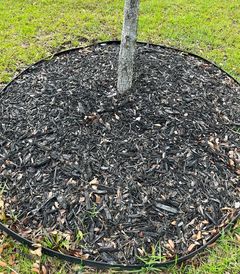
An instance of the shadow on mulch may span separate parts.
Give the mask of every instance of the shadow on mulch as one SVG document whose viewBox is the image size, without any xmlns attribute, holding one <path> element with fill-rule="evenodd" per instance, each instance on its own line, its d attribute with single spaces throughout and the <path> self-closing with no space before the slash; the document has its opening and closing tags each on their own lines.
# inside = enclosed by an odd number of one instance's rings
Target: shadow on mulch
<svg viewBox="0 0 240 274">
<path fill-rule="evenodd" d="M 240 185 L 239 179 L 240 171 L 240 86 L 223 71 L 206 61 L 173 49 L 158 46 L 138 44 L 135 71 L 134 85 L 131 94 L 117 99 L 116 92 L 117 64 L 119 48 L 118 44 L 102 44 L 67 52 L 33 66 L 18 77 L 0 93 L 0 185 L 5 186 L 4 205 L 10 227 L 23 236 L 46 244 L 53 249 L 68 249 L 67 253 L 85 259 L 111 263 L 136 264 L 150 259 L 165 260 L 185 255 L 203 245 L 210 239 L 239 211 Z"/>
</svg>

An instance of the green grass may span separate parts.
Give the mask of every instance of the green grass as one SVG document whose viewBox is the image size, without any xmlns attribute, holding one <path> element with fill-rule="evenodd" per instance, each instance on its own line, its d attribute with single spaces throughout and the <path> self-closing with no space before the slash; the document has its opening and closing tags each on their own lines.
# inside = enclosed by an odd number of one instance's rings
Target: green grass
<svg viewBox="0 0 240 274">
<path fill-rule="evenodd" d="M 219 239 L 215 245 L 215 246 L 208 249 L 189 261 L 187 265 L 171 267 L 170 269 L 161 271 L 155 269 L 150 266 L 137 272 L 125 272 L 123 273 L 137 273 L 141 274 L 145 273 L 172 274 L 221 274 L 225 273 L 238 274 L 240 273 L 240 221 L 232 232 L 228 232 Z M 32 270 L 35 262 L 44 267 L 51 273 L 56 274 L 74 274 L 78 269 L 79 273 L 105 273 L 110 274 L 115 273 L 119 274 L 123 272 L 109 271 L 98 272 L 95 270 L 87 268 L 84 269 L 81 265 L 74 265 L 51 258 L 44 255 L 40 258 L 35 255 L 32 255 L 26 247 L 13 241 L 12 239 L 0 234 L 0 246 L 8 245 L 0 253 L 0 273 L 11 273 L 12 269 L 18 273 L 25 274 L 34 273 Z M 5 262 L 8 267 L 1 267 L 1 262 Z"/>
<path fill-rule="evenodd" d="M 0 2 L 0 82 L 8 82 L 14 74 L 28 65 L 61 49 L 101 41 L 120 38 L 123 4 L 123 0 L 38 0 L 5 0 Z M 191 1 L 183 0 L 141 0 L 139 26 L 139 40 L 170 45 L 189 50 L 215 62 L 240 80 L 240 4 L 239 0 L 224 1 L 216 0 L 195 0 Z"/>
<path fill-rule="evenodd" d="M 123 8 L 123 0 L 2 0 L 0 4 L 0 84 L 8 82 L 15 74 L 36 61 L 62 49 L 84 45 L 99 41 L 120 39 Z M 183 0 L 141 0 L 139 25 L 138 40 L 145 41 L 173 46 L 193 52 L 206 58 L 216 63 L 240 81 L 240 0 L 195 0 L 191 1 Z M 189 262 L 188 266 L 175 267 L 165 273 L 232 273 L 236 274 L 240 273 L 240 243 L 236 236 L 240 234 L 240 225 L 235 231 L 222 237 L 216 246 L 205 254 Z M 33 263 L 40 259 L 31 255 L 27 249 L 2 235 L 0 235 L 0 248 L 3 243 L 10 245 L 0 253 L 0 261 L 6 262 L 10 268 L 0 266 L 0 273 L 11 273 L 11 267 L 18 273 L 32 273 Z M 40 261 L 52 273 L 74 273 L 74 266 L 43 256 Z M 13 253 L 17 253 L 14 258 L 10 260 Z"/>
</svg>

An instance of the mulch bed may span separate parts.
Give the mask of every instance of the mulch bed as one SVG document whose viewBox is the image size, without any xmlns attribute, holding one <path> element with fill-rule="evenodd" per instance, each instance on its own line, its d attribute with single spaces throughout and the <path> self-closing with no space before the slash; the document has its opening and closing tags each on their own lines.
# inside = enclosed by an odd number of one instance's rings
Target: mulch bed
<svg viewBox="0 0 240 274">
<path fill-rule="evenodd" d="M 9 225 L 23 236 L 43 242 L 46 232 L 52 242 L 58 233 L 70 242 L 68 253 L 84 258 L 111 263 L 135 264 L 150 254 L 159 255 L 160 249 L 164 260 L 186 254 L 204 244 L 224 226 L 240 208 L 240 131 L 240 86 L 227 75 L 213 65 L 196 57 L 178 51 L 157 46 L 138 44 L 135 71 L 134 85 L 130 94 L 122 98 L 115 95 L 119 46 L 115 44 L 102 44 L 68 52 L 35 65 L 11 83 L 0 95 L 0 183 L 5 186 L 4 203 Z M 66 247 L 59 239 L 56 248 Z"/>
</svg>

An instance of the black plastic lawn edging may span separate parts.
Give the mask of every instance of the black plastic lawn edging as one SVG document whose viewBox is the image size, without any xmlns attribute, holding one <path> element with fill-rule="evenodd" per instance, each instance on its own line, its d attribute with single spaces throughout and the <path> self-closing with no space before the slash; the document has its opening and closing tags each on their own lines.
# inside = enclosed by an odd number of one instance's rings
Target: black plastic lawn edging
<svg viewBox="0 0 240 274">
<path fill-rule="evenodd" d="M 81 264 L 87 266 L 101 269 L 112 268 L 120 270 L 137 270 L 146 267 L 165 268 L 169 267 L 173 265 L 182 263 L 190 259 L 202 251 L 207 247 L 213 243 L 228 229 L 232 228 L 237 221 L 240 217 L 240 212 L 238 209 L 234 217 L 229 222 L 226 226 L 221 228 L 212 238 L 203 245 L 197 249 L 184 256 L 164 262 L 154 263 L 150 265 L 145 263 L 135 265 L 117 264 L 112 264 L 90 260 L 83 260 L 78 257 L 76 257 L 66 254 L 44 247 L 42 247 L 42 252 L 47 255 L 53 257 L 66 261 L 77 264 Z M 93 46 L 100 45 L 98 46 L 115 44 L 118 45 L 121 43 L 118 41 L 107 41 L 83 47 L 74 48 L 58 52 L 59 53 L 54 54 L 48 58 L 43 59 L 28 67 L 20 73 L 9 82 L 2 90 L 3 91 L 24 73 L 31 69 L 36 65 L 45 62 L 53 57 L 73 51 L 79 50 Z M 195 54 L 189 53 L 173 47 L 164 46 L 164 45 L 151 44 L 143 42 L 138 42 L 138 44 L 148 46 L 157 46 L 162 48 L 171 49 L 180 52 L 184 55 L 192 56 L 202 60 L 212 65 L 217 68 L 231 78 L 235 83 L 240 84 L 239 82 L 226 72 L 215 64 L 207 60 L 202 57 Z M 4 232 L 15 240 L 31 248 L 34 248 L 34 242 L 23 237 L 9 228 L 0 221 L 0 230 Z M 0 95 L 1 98 L 1 92 Z"/>
<path fill-rule="evenodd" d="M 120 270 L 138 270 L 142 268 L 148 267 L 150 266 L 156 268 L 167 268 L 174 265 L 182 263 L 192 258 L 202 251 L 210 245 L 214 243 L 225 231 L 233 227 L 234 225 L 240 217 L 240 211 L 233 219 L 230 223 L 229 223 L 206 243 L 199 248 L 192 252 L 184 256 L 175 259 L 160 263 L 155 263 L 150 265 L 146 264 L 131 265 L 117 264 L 111 264 L 89 260 L 83 260 L 77 257 L 69 255 L 44 247 L 42 247 L 42 252 L 46 255 L 60 259 L 71 263 L 78 264 L 82 264 L 82 265 L 96 268 L 101 269 L 112 268 Z M 18 234 L 4 225 L 0 221 L 0 230 L 4 232 L 9 236 L 10 236 L 15 240 L 22 244 L 26 245 L 31 248 L 35 248 L 34 242 L 22 237 Z"/>
</svg>

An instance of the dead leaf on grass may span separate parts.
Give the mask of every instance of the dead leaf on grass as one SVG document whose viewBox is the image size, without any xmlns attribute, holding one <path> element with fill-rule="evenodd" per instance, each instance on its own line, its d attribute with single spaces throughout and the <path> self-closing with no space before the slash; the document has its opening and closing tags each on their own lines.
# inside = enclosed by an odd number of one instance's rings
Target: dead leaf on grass
<svg viewBox="0 0 240 274">
<path fill-rule="evenodd" d="M 32 268 L 32 272 L 35 273 L 36 273 L 40 274 L 40 270 L 36 268 Z"/>
<path fill-rule="evenodd" d="M 10 255 L 8 262 L 9 265 L 13 266 L 15 263 L 15 259 L 16 259 L 14 254 L 12 255 Z"/>
<path fill-rule="evenodd" d="M 41 268 L 42 272 L 41 274 L 47 274 L 48 273 L 47 269 L 43 264 L 42 266 L 42 270 Z"/>
<path fill-rule="evenodd" d="M 37 255 L 35 256 L 41 257 L 42 255 L 42 248 L 40 248 L 42 247 L 38 248 L 34 250 L 30 250 L 30 253 L 33 255 Z"/>
<path fill-rule="evenodd" d="M 214 243 L 208 245 L 208 248 L 211 248 L 215 246 L 216 245 L 215 241 Z"/>
<path fill-rule="evenodd" d="M 37 273 L 41 274 L 39 273 L 41 273 L 40 268 L 40 262 L 38 259 L 34 264 L 33 262 L 32 268 L 32 272 Z"/>
<path fill-rule="evenodd" d="M 7 267 L 7 263 L 3 261 L 0 261 L 0 266 L 3 267 Z"/>
<path fill-rule="evenodd" d="M 236 238 L 238 243 L 240 243 L 240 235 L 236 234 Z"/>
<path fill-rule="evenodd" d="M 4 200 L 3 202 L 1 195 L 0 198 L 0 221 L 5 221 L 6 219 L 5 211 L 4 206 Z"/>
</svg>

